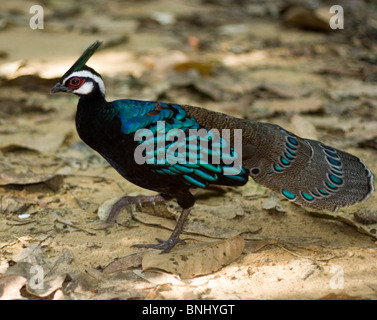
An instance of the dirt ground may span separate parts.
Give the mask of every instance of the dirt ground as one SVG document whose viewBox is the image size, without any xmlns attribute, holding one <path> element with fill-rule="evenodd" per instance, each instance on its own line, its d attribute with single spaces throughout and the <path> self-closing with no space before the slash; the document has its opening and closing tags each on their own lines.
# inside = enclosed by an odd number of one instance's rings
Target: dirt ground
<svg viewBox="0 0 377 320">
<path fill-rule="evenodd" d="M 308 211 L 287 201 L 250 180 L 247 186 L 214 191 L 196 190 L 197 201 L 182 236 L 187 246 L 177 245 L 168 256 L 132 247 L 136 243 L 154 243 L 156 238 L 168 238 L 180 211 L 174 202 L 158 207 L 146 206 L 123 212 L 117 224 L 104 230 L 102 218 L 108 206 L 107 200 L 127 195 L 154 195 L 150 191 L 139 188 L 124 180 L 97 154 L 80 141 L 74 126 L 77 97 L 62 94 L 51 96 L 49 90 L 87 47 L 97 39 L 104 41 L 103 46 L 87 63 L 104 77 L 108 100 L 127 98 L 166 101 L 200 106 L 252 120 L 276 123 L 302 137 L 316 139 L 359 156 L 373 172 L 377 172 L 377 51 L 376 8 L 372 1 L 336 1 L 345 9 L 344 29 L 329 30 L 329 6 L 302 1 L 157 0 L 129 1 L 40 1 L 44 16 L 43 29 L 33 29 L 28 25 L 32 16 L 29 0 L 15 0 L 2 3 L 0 17 L 0 299 L 377 299 L 377 196 L 374 192 L 366 202 L 333 213 Z"/>
</svg>

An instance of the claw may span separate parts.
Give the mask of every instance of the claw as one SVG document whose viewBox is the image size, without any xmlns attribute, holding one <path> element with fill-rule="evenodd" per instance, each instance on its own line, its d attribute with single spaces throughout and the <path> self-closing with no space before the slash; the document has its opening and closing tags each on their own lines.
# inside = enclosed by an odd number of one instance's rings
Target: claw
<svg viewBox="0 0 377 320">
<path fill-rule="evenodd" d="M 178 243 L 182 244 L 186 244 L 185 240 L 180 239 L 179 236 L 182 230 L 184 223 L 185 222 L 187 217 L 191 210 L 191 208 L 188 208 L 183 210 L 173 231 L 171 235 L 168 240 L 165 241 L 161 239 L 156 240 L 160 243 L 156 244 L 139 244 L 133 245 L 134 247 L 141 248 L 150 248 L 160 250 L 162 250 L 161 254 L 162 253 L 167 253 Z"/>
<path fill-rule="evenodd" d="M 174 239 L 170 238 L 167 240 L 166 241 L 158 238 L 156 240 L 160 243 L 156 244 L 137 244 L 133 245 L 133 247 L 142 248 L 146 248 L 153 249 L 162 250 L 161 253 L 169 253 L 172 248 L 178 243 L 183 244 L 183 245 L 187 243 L 186 242 L 178 237 L 179 238 Z"/>
<path fill-rule="evenodd" d="M 106 221 L 106 226 L 108 226 L 115 221 L 117 217 L 121 211 L 121 209 L 125 207 L 132 213 L 132 208 L 130 207 L 134 204 L 141 206 L 144 203 L 151 202 L 155 204 L 157 202 L 164 202 L 168 201 L 164 197 L 160 195 L 155 195 L 157 196 L 150 196 L 130 197 L 126 196 L 121 198 L 114 204 Z"/>
<path fill-rule="evenodd" d="M 176 243 L 180 243 L 182 245 L 186 245 L 186 241 L 179 238 L 178 238 Z M 156 238 L 156 240 L 160 243 L 162 243 L 167 242 L 167 241 L 160 238 Z"/>
</svg>

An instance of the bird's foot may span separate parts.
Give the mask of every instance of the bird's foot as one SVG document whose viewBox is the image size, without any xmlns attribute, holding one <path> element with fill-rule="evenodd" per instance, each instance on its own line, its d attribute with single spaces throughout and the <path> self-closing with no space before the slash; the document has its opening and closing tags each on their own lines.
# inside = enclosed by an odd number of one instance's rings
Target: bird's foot
<svg viewBox="0 0 377 320">
<path fill-rule="evenodd" d="M 146 196 L 130 197 L 126 196 L 119 199 L 113 206 L 106 220 L 106 226 L 110 225 L 115 221 L 122 209 L 122 208 L 126 207 L 130 208 L 130 206 L 135 204 L 137 205 L 141 205 L 144 203 L 150 203 L 154 204 L 158 202 L 165 202 L 169 200 L 168 198 L 164 197 L 161 195 L 156 195 L 154 196 Z"/>
<path fill-rule="evenodd" d="M 160 250 L 162 250 L 161 254 L 162 253 L 167 253 L 178 243 L 185 244 L 185 241 L 180 239 L 179 236 L 183 228 L 184 223 L 186 220 L 191 210 L 191 206 L 190 208 L 183 209 L 183 210 L 173 231 L 171 235 L 167 241 L 162 240 L 160 239 L 156 239 L 161 243 L 155 244 L 138 244 L 134 245 L 135 247 L 140 248 L 150 248 Z"/>
<path fill-rule="evenodd" d="M 133 245 L 133 247 L 142 248 L 146 248 L 153 249 L 162 250 L 161 253 L 167 253 L 178 243 L 185 245 L 187 243 L 186 242 L 178 237 L 175 238 L 171 237 L 169 239 L 165 241 L 161 239 L 157 238 L 156 240 L 160 243 L 156 244 L 137 244 Z"/>
</svg>

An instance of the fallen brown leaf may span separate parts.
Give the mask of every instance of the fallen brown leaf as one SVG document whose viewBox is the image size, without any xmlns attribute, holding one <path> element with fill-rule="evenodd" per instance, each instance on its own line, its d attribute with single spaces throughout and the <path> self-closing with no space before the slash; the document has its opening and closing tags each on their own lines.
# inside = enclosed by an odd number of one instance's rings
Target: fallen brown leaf
<svg viewBox="0 0 377 320">
<path fill-rule="evenodd" d="M 282 205 L 281 206 L 280 199 L 279 199 L 274 195 L 273 195 L 267 199 L 263 204 L 262 209 L 266 210 L 268 213 L 273 214 L 279 214 L 284 213 L 286 212 Z"/>
<path fill-rule="evenodd" d="M 4 186 L 5 185 L 29 185 L 33 184 L 44 183 L 54 191 L 59 190 L 63 182 L 63 178 L 61 175 L 49 174 L 43 174 L 35 173 L 30 170 L 26 171 L 28 172 L 20 173 L 9 171 L 4 172 L 0 173 L 0 185 Z"/>
<path fill-rule="evenodd" d="M 148 252 L 144 255 L 142 263 L 143 271 L 154 268 L 161 269 L 168 272 L 179 275 L 183 279 L 192 278 L 196 276 L 208 274 L 216 271 L 232 262 L 240 256 L 244 248 L 245 242 L 241 236 L 236 236 L 232 238 L 210 244 L 203 244 L 192 246 L 188 248 L 163 255 L 155 252 Z"/>
<path fill-rule="evenodd" d="M 133 267 L 138 267 L 141 265 L 144 253 L 142 252 L 138 252 L 140 253 L 131 254 L 124 257 L 122 257 L 115 259 L 102 269 L 103 274 L 115 273 L 113 272 L 123 271 Z"/>
<path fill-rule="evenodd" d="M 363 300 L 365 299 L 360 296 L 352 296 L 346 293 L 330 293 L 318 299 L 321 300 Z"/>
<path fill-rule="evenodd" d="M 6 300 L 23 299 L 23 298 L 20 291 L 23 286 L 25 286 L 27 279 L 22 276 L 13 274 L 9 275 L 6 275 L 2 277 L 0 277 L 0 300 Z"/>
<path fill-rule="evenodd" d="M 277 244 L 278 242 L 277 240 L 271 239 L 267 239 L 269 240 L 253 241 L 246 241 L 245 246 L 245 251 L 248 252 L 253 253 L 258 251 L 265 247 L 265 246 Z"/>
<path fill-rule="evenodd" d="M 296 114 L 295 114 L 291 117 L 290 121 L 293 126 L 295 129 L 296 134 L 302 137 L 307 139 L 318 140 L 318 134 L 316 129 L 315 126 L 304 117 L 300 115 Z"/>
<path fill-rule="evenodd" d="M 54 132 L 46 133 L 30 134 L 29 132 L 23 133 L 22 132 L 9 135 L 2 135 L 0 138 L 0 150 L 5 151 L 22 148 L 36 151 L 42 153 L 49 153 L 56 152 L 62 144 L 66 138 L 66 133 Z"/>
</svg>

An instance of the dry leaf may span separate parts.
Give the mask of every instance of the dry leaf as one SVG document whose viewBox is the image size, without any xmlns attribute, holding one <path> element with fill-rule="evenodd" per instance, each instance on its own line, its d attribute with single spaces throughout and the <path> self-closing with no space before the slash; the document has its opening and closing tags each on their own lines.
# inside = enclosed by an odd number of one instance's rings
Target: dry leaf
<svg viewBox="0 0 377 320">
<path fill-rule="evenodd" d="M 27 284 L 26 288 L 28 293 L 40 297 L 46 297 L 50 295 L 63 287 L 63 283 L 71 281 L 74 274 L 78 274 L 76 267 L 72 264 L 73 260 L 73 254 L 68 250 L 64 250 L 62 254 L 57 258 L 52 267 L 45 265 L 38 265 L 41 269 L 38 271 L 43 273 L 43 284 L 41 287 L 37 286 L 32 286 L 34 273 L 29 268 L 28 272 L 28 276 L 30 279 Z"/>
<path fill-rule="evenodd" d="M 66 138 L 66 134 L 58 132 L 43 133 L 33 134 L 29 132 L 20 133 L 9 135 L 0 135 L 0 151 L 6 151 L 18 148 L 29 149 L 37 151 L 41 153 L 52 153 L 57 151 L 62 144 Z"/>
<path fill-rule="evenodd" d="M 261 85 L 259 89 L 262 89 L 270 93 L 271 96 L 276 97 L 282 99 L 289 99 L 289 101 L 296 101 L 298 98 L 307 96 L 310 92 L 311 89 L 295 85 L 289 84 L 285 82 L 284 83 L 280 82 L 268 82 Z"/>
<path fill-rule="evenodd" d="M 212 215 L 217 218 L 228 220 L 230 220 L 236 218 L 245 216 L 245 212 L 242 204 L 238 201 L 231 201 L 229 205 L 228 204 L 224 204 L 220 206 L 219 204 L 213 205 L 200 204 L 196 204 L 194 210 L 197 211 L 202 212 L 200 211 L 206 212 Z"/>
<path fill-rule="evenodd" d="M 34 242 L 29 244 L 27 244 L 29 245 L 13 257 L 13 261 L 16 262 L 25 262 L 33 264 L 37 264 L 38 263 L 38 259 L 42 254 L 43 252 L 41 248 L 41 242 Z"/>
<path fill-rule="evenodd" d="M 305 118 L 300 115 L 296 114 L 295 114 L 291 117 L 290 121 L 293 126 L 295 129 L 295 133 L 299 136 L 303 138 L 315 140 L 318 140 L 318 136 L 317 131 L 314 125 Z"/>
<path fill-rule="evenodd" d="M 331 17 L 329 13 L 328 8 L 320 8 L 314 11 L 308 9 L 301 5 L 294 5 L 285 10 L 284 14 L 282 15 L 282 19 L 285 24 L 289 26 L 298 28 L 302 29 L 306 29 L 320 31 L 329 31 L 331 30 L 328 22 Z M 325 14 L 323 10 L 327 10 Z"/>
<path fill-rule="evenodd" d="M 148 252 L 144 255 L 142 263 L 143 271 L 153 268 L 161 269 L 170 273 L 177 274 L 183 279 L 191 278 L 196 276 L 208 274 L 214 272 L 236 260 L 242 253 L 245 243 L 244 239 L 240 236 L 234 236 L 236 237 L 210 244 L 202 244 L 194 246 L 190 246 L 189 248 L 166 254 L 161 254 L 153 252 Z"/>
<path fill-rule="evenodd" d="M 0 277 L 0 300 L 4 300 L 23 299 L 23 298 L 20 292 L 21 288 L 26 285 L 27 279 L 22 276 L 13 274 L 10 275 L 6 275 L 2 277 Z"/>
<path fill-rule="evenodd" d="M 266 109 L 272 112 L 281 111 L 285 112 L 306 113 L 322 113 L 323 107 L 323 102 L 321 98 L 314 96 L 309 97 L 302 97 L 290 99 L 260 99 L 255 101 L 254 106 L 255 109 Z"/>
<path fill-rule="evenodd" d="M 356 221 L 364 225 L 366 225 L 377 224 L 377 211 L 369 209 L 362 208 L 353 214 Z"/>
<path fill-rule="evenodd" d="M 22 75 L 12 79 L 5 81 L 4 86 L 14 87 L 20 87 L 24 90 L 41 90 L 46 91 L 50 89 L 58 80 L 59 82 L 59 78 L 46 79 L 38 76 L 36 75 L 29 74 L 27 75 Z"/>
<path fill-rule="evenodd" d="M 282 206 L 279 199 L 274 195 L 273 195 L 267 199 L 263 204 L 262 208 L 267 211 L 271 214 L 285 213 L 286 212 L 284 208 Z"/>
<path fill-rule="evenodd" d="M 135 269 L 137 270 L 133 270 L 134 274 L 147 281 L 158 286 L 166 284 L 178 285 L 182 285 L 184 284 L 177 276 L 158 270 L 152 270 L 144 272 L 143 272 L 139 269 Z"/>
<path fill-rule="evenodd" d="M 133 212 L 132 214 L 133 218 L 134 218 L 138 221 L 148 225 L 154 225 L 159 226 L 165 228 L 169 230 L 173 230 L 176 224 L 176 221 L 159 217 L 147 214 L 140 212 Z"/>
<path fill-rule="evenodd" d="M 54 177 L 54 175 L 48 174 L 34 174 L 32 171 L 28 170 L 28 172 L 24 173 L 18 173 L 9 171 L 7 172 L 2 172 L 0 175 L 0 185 L 7 185 L 12 184 L 23 185 L 40 183 L 48 180 Z"/>
<path fill-rule="evenodd" d="M 359 296 L 352 296 L 346 293 L 330 293 L 318 299 L 321 300 L 365 300 L 363 297 Z"/>
<path fill-rule="evenodd" d="M 355 226 L 357 230 L 361 232 L 369 235 L 375 239 L 377 239 L 377 234 L 376 229 L 377 231 L 376 215 L 376 211 L 372 211 L 368 209 L 363 209 L 359 208 L 359 213 L 352 215 L 346 211 L 340 210 L 336 212 L 325 211 L 321 212 L 306 210 L 318 216 L 325 217 L 330 217 L 336 220 L 341 221 L 349 225 Z"/>
<path fill-rule="evenodd" d="M 366 98 L 371 98 L 375 99 L 377 95 L 376 89 L 376 85 L 373 83 L 367 83 L 364 81 L 357 79 L 343 79 L 342 81 L 334 84 L 335 89 L 329 90 L 330 98 L 336 101 L 342 101 L 346 99 L 357 98 L 363 97 Z"/>
<path fill-rule="evenodd" d="M 195 234 L 213 238 L 218 239 L 225 239 L 239 235 L 242 231 L 234 229 L 211 226 L 206 223 L 202 223 L 197 221 L 187 221 L 184 226 L 183 230 L 187 233 Z"/>
<path fill-rule="evenodd" d="M 0 185 L 28 185 L 33 184 L 44 183 L 54 191 L 59 190 L 63 182 L 63 178 L 61 175 L 49 174 L 40 174 L 34 173 L 29 170 L 24 173 L 18 173 L 10 171 L 0 172 Z"/>
<path fill-rule="evenodd" d="M 80 273 L 78 272 L 76 267 L 72 264 L 73 258 L 72 254 L 69 250 L 64 250 L 63 254 L 56 259 L 51 266 L 50 262 L 46 262 L 47 258 L 41 259 L 42 256 L 46 257 L 43 251 L 37 251 L 37 248 L 33 247 L 32 250 L 24 249 L 25 254 L 21 253 L 17 259 L 23 261 L 16 263 L 9 268 L 6 273 L 6 276 L 17 276 L 22 277 L 25 281 L 22 286 L 26 284 L 25 297 L 31 296 L 42 298 L 50 297 L 50 295 L 63 287 L 63 284 L 72 281 L 73 277 L 77 278 Z M 32 263 L 26 262 L 24 261 L 32 261 Z"/>
<path fill-rule="evenodd" d="M 112 261 L 106 266 L 101 271 L 105 274 L 107 274 L 126 270 L 130 268 L 138 267 L 141 265 L 143 256 L 145 254 L 142 252 L 138 252 L 140 253 L 131 254 L 124 257 L 118 258 Z"/>
<path fill-rule="evenodd" d="M 71 280 L 71 277 L 67 274 L 59 274 L 44 280 L 42 289 L 34 288 L 33 289 L 30 285 L 30 280 L 29 282 L 26 288 L 27 288 L 27 292 L 32 295 L 43 298 L 50 296 L 53 293 L 59 290 L 63 287 L 63 283 Z"/>
<path fill-rule="evenodd" d="M 366 148 L 377 149 L 377 137 L 374 137 L 370 139 L 365 139 L 359 142 L 358 145 L 358 146 L 362 148 Z"/>
<path fill-rule="evenodd" d="M 102 205 L 100 205 L 97 211 L 98 216 L 101 221 L 106 221 L 109 215 L 111 210 L 114 205 L 120 198 L 121 197 L 116 197 L 105 201 Z"/>
<path fill-rule="evenodd" d="M 173 67 L 175 71 L 180 72 L 186 72 L 190 70 L 196 70 L 200 75 L 205 76 L 209 76 L 212 72 L 214 68 L 214 65 L 210 63 L 205 63 L 198 61 L 188 61 L 180 63 L 179 63 L 175 65 Z"/>
<path fill-rule="evenodd" d="M 269 240 L 253 241 L 246 241 L 245 246 L 245 251 L 248 252 L 252 253 L 256 252 L 260 250 L 266 246 L 276 244 L 277 242 L 277 240 L 273 239 L 267 239 Z"/>
</svg>

